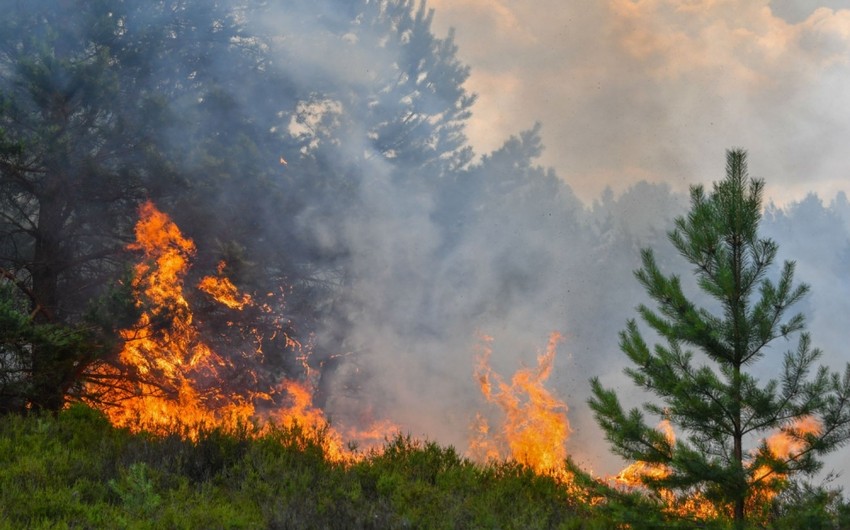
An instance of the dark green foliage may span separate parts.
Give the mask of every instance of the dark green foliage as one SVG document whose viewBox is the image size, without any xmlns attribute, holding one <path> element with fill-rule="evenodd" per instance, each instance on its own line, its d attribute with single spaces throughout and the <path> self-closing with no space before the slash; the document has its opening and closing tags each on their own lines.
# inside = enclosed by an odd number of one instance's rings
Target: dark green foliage
<svg viewBox="0 0 850 530">
<path fill-rule="evenodd" d="M 748 178 L 744 151 L 730 151 L 727 155 L 727 178 L 716 184 L 710 195 L 699 185 L 691 189 L 691 212 L 677 219 L 668 239 L 693 268 L 696 284 L 714 309 L 701 308 L 686 295 L 679 277 L 661 272 L 650 249 L 642 252 L 643 267 L 634 273 L 658 309 L 642 305 L 637 309 L 642 319 L 666 344 L 647 345 L 635 321 L 630 321 L 620 336 L 620 345 L 634 365 L 625 371 L 639 388 L 656 395 L 659 401 L 625 411 L 615 392 L 605 389 L 597 379 L 592 380 L 593 397 L 589 402 L 614 451 L 625 458 L 668 466 L 670 475 L 645 481 L 650 488 L 673 490 L 685 495 L 700 494 L 740 522 L 745 518 L 745 509 L 759 491 L 779 492 L 790 475 L 815 473 L 821 466 L 817 457 L 844 444 L 850 436 L 850 364 L 842 375 L 815 365 L 822 352 L 812 346 L 801 314 L 788 314 L 789 308 L 806 294 L 809 286 L 793 284 L 794 263 L 785 262 L 776 280 L 769 275 L 778 247 L 772 240 L 758 238 L 763 181 Z M 760 383 L 751 373 L 753 365 L 769 354 L 767 347 L 776 339 L 788 340 L 799 334 L 797 346 L 784 354 L 780 379 Z M 754 436 L 766 436 L 779 430 L 800 446 L 789 454 L 773 454 L 765 442 L 749 449 L 743 446 Z M 648 425 L 643 412 L 668 420 L 685 433 L 673 443 L 659 430 Z M 820 421 L 821 429 L 813 433 L 800 429 L 798 422 L 810 416 Z"/>
<path fill-rule="evenodd" d="M 850 505 L 844 498 L 840 490 L 832 490 L 821 487 L 816 487 L 803 483 L 793 482 L 777 499 L 773 507 L 775 521 L 770 528 L 793 530 L 791 529 L 824 530 L 841 529 L 850 528 Z"/>
<path fill-rule="evenodd" d="M 326 462 L 318 445 L 295 430 L 275 428 L 259 439 L 216 431 L 205 432 L 195 443 L 173 436 L 159 438 L 113 429 L 100 413 L 78 404 L 56 416 L 0 417 L 0 528 L 39 527 L 210 528 L 606 528 L 605 524 L 580 511 L 561 484 L 511 463 L 481 467 L 462 458 L 452 449 L 399 437 L 389 442 L 383 455 L 375 454 L 350 467 Z"/>
<path fill-rule="evenodd" d="M 160 438 L 113 428 L 100 412 L 78 404 L 56 415 L 5 416 L 0 419 L 0 528 L 318 528 L 408 528 L 609 529 L 628 524 L 630 528 L 726 528 L 724 522 L 682 520 L 663 512 L 659 503 L 645 496 L 613 490 L 570 465 L 577 484 L 573 487 L 512 462 L 477 465 L 458 455 L 454 449 L 400 435 L 386 443 L 383 451 L 369 453 L 361 462 L 346 466 L 325 461 L 319 438 L 306 436 L 298 429 L 271 428 L 262 438 L 250 438 L 245 430 L 229 434 L 216 429 L 202 433 L 195 442 L 176 434 Z M 850 509 L 839 493 L 794 487 L 775 500 L 773 528 L 840 528 L 847 524 Z"/>
<path fill-rule="evenodd" d="M 26 302 L 22 300 L 19 292 L 7 284 L 0 284 L 0 412 L 21 411 L 33 396 L 53 393 L 51 386 L 58 384 L 66 391 L 77 381 L 79 366 L 86 364 L 101 351 L 91 330 L 80 326 L 67 326 L 50 323 L 39 323 L 26 313 Z M 47 357 L 49 369 L 38 372 L 33 371 L 32 354 L 33 350 L 41 352 L 43 359 Z"/>
</svg>

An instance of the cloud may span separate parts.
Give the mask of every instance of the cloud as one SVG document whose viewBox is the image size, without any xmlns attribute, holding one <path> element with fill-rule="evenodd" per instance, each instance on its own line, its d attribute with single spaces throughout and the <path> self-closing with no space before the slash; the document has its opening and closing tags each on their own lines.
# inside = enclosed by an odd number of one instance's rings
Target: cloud
<svg viewBox="0 0 850 530">
<path fill-rule="evenodd" d="M 772 12 L 790 23 L 798 23 L 803 21 L 809 17 L 817 9 L 825 7 L 834 9 L 847 8 L 846 0 L 771 0 L 770 7 Z"/>
<path fill-rule="evenodd" d="M 836 140 L 850 134 L 850 98 L 844 89 L 850 81 L 850 12 L 812 5 L 806 17 L 793 23 L 775 13 L 770 1 L 695 0 L 688 2 L 665 0 L 616 0 L 572 3 L 501 0 L 488 12 L 479 0 L 431 1 L 436 10 L 435 23 L 438 32 L 453 26 L 458 29 L 459 56 L 473 67 L 469 87 L 480 95 L 468 134 L 480 153 L 495 149 L 501 139 L 541 120 L 546 147 L 542 162 L 555 168 L 586 202 L 597 196 L 606 185 L 619 192 L 640 179 L 668 182 L 678 191 L 695 181 L 709 182 L 721 176 L 716 162 L 730 146 L 748 147 L 754 165 L 764 170 L 769 194 L 782 203 L 813 190 L 831 197 L 850 166 L 850 154 Z"/>
<path fill-rule="evenodd" d="M 484 23 L 481 28 L 496 29 L 502 38 L 501 42 L 513 45 L 535 45 L 539 43 L 531 28 L 522 22 L 512 6 L 512 0 L 467 0 L 459 2 L 452 0 L 432 0 L 428 6 L 439 11 L 442 16 L 457 17 L 465 19 L 473 19 Z M 465 38 L 470 47 L 474 46 L 472 39 Z M 486 50 L 480 50 L 482 57 L 487 55 Z M 470 32 L 476 31 L 470 28 Z"/>
</svg>

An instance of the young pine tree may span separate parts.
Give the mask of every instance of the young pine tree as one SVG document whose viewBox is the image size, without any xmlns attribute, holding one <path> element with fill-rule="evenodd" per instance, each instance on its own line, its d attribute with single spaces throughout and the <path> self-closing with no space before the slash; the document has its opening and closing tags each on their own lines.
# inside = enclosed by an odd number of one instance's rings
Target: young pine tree
<svg viewBox="0 0 850 530">
<path fill-rule="evenodd" d="M 708 195 L 700 185 L 691 188 L 691 212 L 677 219 L 668 237 L 680 255 L 693 265 L 697 287 L 719 302 L 716 314 L 697 306 L 684 295 L 679 277 L 661 272 L 650 249 L 642 250 L 642 267 L 634 273 L 658 308 L 640 305 L 638 311 L 643 320 L 666 344 L 647 345 L 634 319 L 620 335 L 620 346 L 635 365 L 625 370 L 637 386 L 657 396 L 659 400 L 625 412 L 615 392 L 604 388 L 596 377 L 591 381 L 593 394 L 589 403 L 615 452 L 627 459 L 662 465 L 670 472 L 662 478 L 645 480 L 648 487 L 687 494 L 698 492 L 741 524 L 755 492 L 779 489 L 787 476 L 817 472 L 821 464 L 816 457 L 840 447 L 850 436 L 850 363 L 842 376 L 815 365 L 822 352 L 811 347 L 802 314 L 787 315 L 790 307 L 807 293 L 808 285 L 793 285 L 794 262 L 785 262 L 776 282 L 767 277 L 777 253 L 776 242 L 758 237 L 763 181 L 748 178 L 745 151 L 735 150 L 727 153 L 727 175 Z M 766 348 L 777 339 L 788 340 L 795 336 L 797 346 L 784 353 L 780 379 L 760 383 L 751 373 L 754 364 L 766 355 L 782 355 Z M 646 423 L 644 412 L 669 420 L 681 434 L 675 442 Z M 771 451 L 763 437 L 779 431 L 793 441 L 794 450 L 782 455 Z M 800 424 L 815 419 L 818 429 L 801 429 Z"/>
</svg>

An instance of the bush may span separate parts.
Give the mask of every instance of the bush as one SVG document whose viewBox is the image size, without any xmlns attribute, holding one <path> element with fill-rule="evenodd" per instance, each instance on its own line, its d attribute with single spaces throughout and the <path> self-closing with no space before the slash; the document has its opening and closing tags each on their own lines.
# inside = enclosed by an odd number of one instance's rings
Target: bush
<svg viewBox="0 0 850 530">
<path fill-rule="evenodd" d="M 507 528 L 601 529 L 628 526 L 632 528 L 694 528 L 694 522 L 674 520 L 647 498 L 610 489 L 577 470 L 573 487 L 511 461 L 479 465 L 460 456 L 455 449 L 400 436 L 388 441 L 383 451 L 370 452 L 359 462 L 347 465 L 328 462 L 315 435 L 276 426 L 259 438 L 252 438 L 247 431 L 227 432 L 220 430 L 203 431 L 195 441 L 180 438 L 179 433 L 160 437 L 113 428 L 102 414 L 83 406 L 73 406 L 55 416 L 34 414 L 27 417 L 0 416 L 0 529 L 35 528 L 272 528 Z M 793 488 L 777 500 L 772 528 L 848 528 L 850 509 L 839 492 Z M 700 528 L 724 528 L 724 521 L 700 523 Z"/>
</svg>

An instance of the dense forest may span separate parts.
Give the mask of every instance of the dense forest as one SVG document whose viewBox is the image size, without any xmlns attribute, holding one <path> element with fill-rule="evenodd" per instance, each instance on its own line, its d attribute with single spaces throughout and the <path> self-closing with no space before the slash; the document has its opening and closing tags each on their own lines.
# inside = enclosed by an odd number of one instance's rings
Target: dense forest
<svg viewBox="0 0 850 530">
<path fill-rule="evenodd" d="M 328 473 L 327 502 L 353 511 L 339 515 L 380 527 L 427 526 L 428 515 L 406 513 L 420 494 L 434 497 L 434 513 L 480 483 L 507 490 L 462 505 L 442 526 L 499 525 L 499 519 L 476 519 L 504 498 L 533 498 L 529 513 L 504 514 L 507 527 L 604 527 L 617 519 L 638 525 L 640 510 L 666 520 L 656 490 L 675 484 L 650 484 L 646 498 L 595 483 L 581 468 L 610 474 L 644 453 L 610 452 L 587 399 L 615 386 L 626 404 L 647 398 L 629 384 L 620 333 L 647 300 L 647 282 L 636 281 L 633 271 L 650 266 L 640 249 L 654 249 L 653 265 L 682 278 L 688 297 L 715 307 L 667 237 L 699 204 L 663 184 L 641 182 L 618 194 L 607 190 L 589 205 L 577 199 L 566 176 L 536 163 L 544 149 L 540 125 L 517 132 L 491 153 L 476 153 L 463 134 L 476 98 L 464 88 L 471 70 L 459 60 L 453 34 L 437 36 L 427 3 L 410 0 L 204 2 L 200 0 L 114 1 L 37 0 L 9 3 L 0 27 L 0 397 L 8 486 L 39 489 L 48 478 L 26 470 L 17 446 L 43 434 L 71 440 L 100 436 L 114 461 L 99 460 L 99 476 L 81 476 L 83 452 L 68 460 L 71 494 L 77 479 L 86 483 L 83 502 L 113 510 L 133 502 L 139 520 L 178 497 L 231 495 L 217 488 L 237 474 L 246 482 L 273 471 L 250 458 L 311 459 L 290 454 L 296 435 L 285 429 L 253 442 L 236 432 L 147 439 L 97 423 L 115 415 L 143 393 L 183 404 L 185 383 L 192 382 L 203 406 L 222 411 L 227 398 L 251 409 L 251 420 L 294 408 L 298 396 L 283 382 L 300 381 L 311 391 L 310 406 L 336 424 L 364 430 L 375 422 L 388 421 L 386 453 L 352 468 L 311 460 L 304 475 Z M 841 402 L 850 382 L 838 377 L 847 360 L 841 315 L 850 314 L 850 202 L 841 194 L 778 206 L 758 197 L 757 236 L 777 242 L 776 262 L 790 260 L 809 291 L 776 303 L 801 314 L 819 355 L 800 375 L 823 363 L 834 380 L 817 388 L 819 394 Z M 496 374 L 531 365 L 553 331 L 565 337 L 552 351 L 550 386 L 570 419 L 562 440 L 574 470 L 588 485 L 581 495 L 513 463 L 474 463 L 465 459 L 475 418 L 496 424 L 500 413 L 475 381 L 483 341 Z M 846 450 L 825 458 L 825 466 L 785 467 L 761 516 L 761 523 L 792 527 L 790 513 L 811 513 L 828 529 L 848 522 L 841 490 Z M 819 456 L 846 443 L 848 415 L 845 405 L 816 408 L 812 399 L 794 413 L 833 411 L 833 438 L 804 439 Z M 90 519 L 65 519 L 65 512 L 9 510 L 16 498 L 2 498 L 0 524 L 50 525 L 52 515 L 72 526 L 104 524 Z M 755 378 L 782 379 L 784 344 L 747 364 Z M 239 522 L 225 514 L 211 526 L 267 526 L 288 507 L 268 505 Z M 160 304 L 154 274 L 167 270 L 165 256 L 182 261 L 171 279 L 181 290 Z M 337 512 L 318 509 L 276 522 L 281 527 L 320 526 Z M 130 364 L 130 354 L 149 355 L 153 346 L 133 346 L 144 338 L 177 355 L 174 367 L 156 359 Z M 157 248 L 142 241 L 146 213 L 165 235 Z M 418 461 L 434 476 L 409 480 L 402 468 Z M 756 276 L 783 285 L 783 267 L 779 265 Z M 197 369 L 198 345 L 215 354 L 213 364 Z M 289 439 L 279 455 L 265 446 L 274 437 Z M 457 450 L 396 437 L 398 430 Z M 49 465 L 53 442 L 47 439 L 38 464 Z M 172 470 L 165 454 L 173 444 L 180 460 Z M 791 325 L 776 337 L 804 330 L 790 313 Z M 605 504 L 594 523 L 590 502 Z M 710 498 L 726 510 L 729 497 Z M 715 182 L 724 178 L 720 155 Z"/>
</svg>

